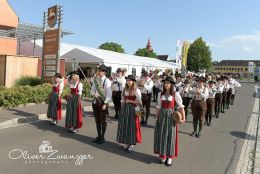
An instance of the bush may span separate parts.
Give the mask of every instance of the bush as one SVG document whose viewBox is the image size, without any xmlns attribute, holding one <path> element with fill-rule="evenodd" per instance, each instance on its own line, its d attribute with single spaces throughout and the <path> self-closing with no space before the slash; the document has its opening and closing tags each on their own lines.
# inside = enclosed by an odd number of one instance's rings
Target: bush
<svg viewBox="0 0 260 174">
<path fill-rule="evenodd" d="M 37 77 L 23 77 L 17 80 L 16 81 L 15 85 L 18 86 L 24 86 L 28 85 L 31 86 L 35 86 L 41 84 L 41 79 Z"/>
<path fill-rule="evenodd" d="M 34 86 L 17 86 L 9 88 L 1 87 L 0 85 L 0 107 L 7 108 L 11 108 L 16 107 L 20 105 L 25 105 L 29 103 L 41 103 L 47 101 L 47 98 L 51 90 L 51 84 L 45 83 L 45 84 Z M 90 97 L 90 93 L 91 87 L 87 82 L 82 82 L 83 84 L 83 92 L 82 96 L 83 98 L 88 97 Z M 62 94 L 63 98 L 67 94 L 68 94 L 70 90 L 68 86 L 66 85 L 65 84 L 64 89 Z"/>
</svg>

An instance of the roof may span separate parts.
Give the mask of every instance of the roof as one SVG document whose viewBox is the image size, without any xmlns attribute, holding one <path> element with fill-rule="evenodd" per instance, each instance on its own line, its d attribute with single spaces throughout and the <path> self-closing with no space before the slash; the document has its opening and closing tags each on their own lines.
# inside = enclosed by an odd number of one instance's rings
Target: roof
<svg viewBox="0 0 260 174">
<path fill-rule="evenodd" d="M 157 55 L 157 59 L 165 61 L 167 61 L 167 60 L 169 56 L 170 55 Z"/>
<path fill-rule="evenodd" d="M 252 62 L 256 63 L 257 66 L 260 66 L 260 60 L 223 60 L 221 61 L 214 66 L 248 66 L 248 62 Z"/>
<path fill-rule="evenodd" d="M 106 63 L 117 64 L 126 65 L 143 66 L 163 68 L 177 68 L 176 63 L 164 61 L 159 60 L 155 58 L 142 57 L 134 55 L 120 53 L 111 51 L 94 48 L 72 44 L 65 43 L 61 43 L 60 50 L 60 55 L 61 58 L 65 58 L 68 62 L 76 60 L 78 62 L 84 63 L 93 62 L 94 59 L 96 63 Z M 33 43 L 31 42 L 25 42 L 21 44 L 21 54 L 27 55 L 31 55 L 32 53 L 33 47 Z M 36 56 L 41 56 L 41 52 L 42 40 L 37 40 L 36 43 L 39 46 L 36 46 L 36 52 L 35 50 Z"/>
<path fill-rule="evenodd" d="M 19 23 L 18 28 L 15 28 L 7 30 L 1 30 L 0 28 L 0 36 L 9 37 L 13 37 L 18 38 L 21 42 L 28 41 L 29 41 L 35 38 L 36 39 L 42 39 L 43 37 L 43 30 L 42 26 L 25 23 Z M 61 34 L 62 36 L 72 34 L 74 33 L 64 30 L 63 30 Z"/>
</svg>

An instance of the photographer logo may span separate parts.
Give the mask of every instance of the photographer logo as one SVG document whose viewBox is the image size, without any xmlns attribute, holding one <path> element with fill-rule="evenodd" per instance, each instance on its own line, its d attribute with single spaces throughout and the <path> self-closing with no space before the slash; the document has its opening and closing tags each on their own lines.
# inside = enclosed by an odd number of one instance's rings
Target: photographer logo
<svg viewBox="0 0 260 174">
<path fill-rule="evenodd" d="M 80 166 L 83 165 L 84 161 L 93 159 L 93 156 L 91 155 L 75 155 L 69 154 L 71 155 L 65 154 L 60 154 L 59 155 L 58 150 L 54 150 L 52 146 L 50 146 L 50 141 L 43 141 L 41 145 L 39 147 L 39 152 L 38 154 L 34 154 L 32 155 L 27 152 L 29 151 L 25 151 L 20 149 L 14 149 L 9 152 L 9 158 L 14 160 L 23 159 L 24 159 L 25 164 L 66 164 L 70 161 L 72 160 L 76 166 Z"/>
</svg>

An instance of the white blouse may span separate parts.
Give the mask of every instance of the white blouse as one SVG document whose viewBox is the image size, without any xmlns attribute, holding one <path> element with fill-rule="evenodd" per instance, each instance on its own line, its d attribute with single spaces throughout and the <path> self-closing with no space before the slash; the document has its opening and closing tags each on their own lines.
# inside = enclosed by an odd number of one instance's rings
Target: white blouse
<svg viewBox="0 0 260 174">
<path fill-rule="evenodd" d="M 58 82 L 60 83 L 54 83 L 53 86 L 56 87 L 59 85 L 59 94 L 62 94 L 64 86 L 64 85 L 63 81 Z"/>
<path fill-rule="evenodd" d="M 77 94 L 81 96 L 82 94 L 83 88 L 83 84 L 80 82 L 78 82 L 74 84 L 73 83 L 69 83 L 69 87 L 72 88 L 76 88 L 78 84 L 78 93 Z"/>
<path fill-rule="evenodd" d="M 140 89 L 137 88 L 135 93 L 136 97 L 136 100 L 141 103 L 142 102 L 141 97 L 141 93 Z M 121 97 L 121 101 L 122 103 L 125 102 L 125 98 L 123 97 L 123 93 L 122 91 Z M 129 96 L 129 92 L 127 91 L 125 91 L 125 96 Z"/>
<path fill-rule="evenodd" d="M 178 108 L 178 109 L 184 107 L 182 99 L 179 93 L 180 92 L 175 92 L 175 103 L 177 104 Z M 162 108 L 161 107 L 161 101 L 167 100 L 166 99 L 165 95 L 162 95 L 161 97 L 161 91 L 158 95 L 158 98 L 157 103 L 158 103 L 156 107 L 158 109 Z M 168 98 L 168 101 L 172 101 L 173 99 L 172 95 L 171 97 L 170 95 Z"/>
</svg>

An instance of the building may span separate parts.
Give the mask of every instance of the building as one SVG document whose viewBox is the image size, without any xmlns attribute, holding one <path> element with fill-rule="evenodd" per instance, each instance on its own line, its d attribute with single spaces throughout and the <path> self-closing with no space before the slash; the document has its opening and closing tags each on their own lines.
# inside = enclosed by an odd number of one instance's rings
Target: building
<svg viewBox="0 0 260 174">
<path fill-rule="evenodd" d="M 6 0 L 0 0 L 0 54 L 9 54 L 16 55 L 17 47 L 17 41 L 16 32 L 15 32 L 18 27 L 18 17 L 12 8 Z"/>
<path fill-rule="evenodd" d="M 19 18 L 13 9 L 10 5 L 7 0 L 0 0 L 0 86 L 10 87 L 14 85 L 16 80 L 24 76 L 37 77 L 41 77 L 42 68 L 41 63 L 41 55 L 35 56 L 36 54 L 35 50 L 36 48 L 35 44 L 30 50 L 27 50 L 32 53 L 29 55 L 23 55 L 21 52 L 21 44 L 30 40 L 43 39 L 43 30 L 42 26 L 39 26 L 20 22 Z M 60 73 L 65 74 L 65 60 L 61 61 Z M 72 34 L 70 32 L 62 31 L 62 35 Z M 43 18 L 40 15 L 39 18 Z"/>
<path fill-rule="evenodd" d="M 134 74 L 140 77 L 142 69 L 144 69 L 149 72 L 151 70 L 159 69 L 163 71 L 167 69 L 172 69 L 174 72 L 177 67 L 176 63 L 161 60 L 147 57 L 142 57 L 134 55 L 120 53 L 107 50 L 100 49 L 94 48 L 73 44 L 61 43 L 60 48 L 60 52 L 61 58 L 66 60 L 66 72 L 70 72 L 75 68 L 74 64 L 78 64 L 83 70 L 85 69 L 87 73 L 87 77 L 92 71 L 95 71 L 97 66 L 103 64 L 111 68 L 112 73 L 116 72 L 117 68 L 122 68 L 126 69 L 128 74 Z M 25 42 L 21 44 L 21 53 L 24 55 L 31 56 L 34 45 L 32 42 Z M 36 56 L 41 56 L 42 52 L 42 41 L 37 39 L 35 50 Z"/>
<path fill-rule="evenodd" d="M 259 69 L 257 68 L 260 67 L 260 60 L 222 60 L 214 65 L 214 68 L 213 72 L 216 73 L 224 73 L 239 74 L 241 76 L 248 76 L 253 74 L 253 73 L 249 71 L 249 62 L 254 62 L 255 66 L 255 69 Z"/>
</svg>

